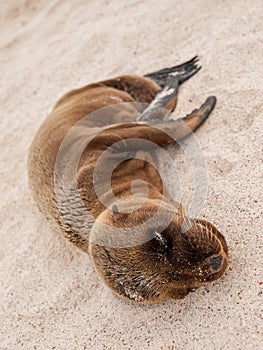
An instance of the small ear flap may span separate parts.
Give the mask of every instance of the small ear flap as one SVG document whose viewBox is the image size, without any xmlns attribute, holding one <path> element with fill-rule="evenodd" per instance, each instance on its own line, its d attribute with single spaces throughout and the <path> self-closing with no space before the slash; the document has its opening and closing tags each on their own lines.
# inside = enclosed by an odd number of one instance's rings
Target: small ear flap
<svg viewBox="0 0 263 350">
<path fill-rule="evenodd" d="M 114 204 L 112 207 L 112 212 L 114 213 L 118 213 L 119 212 L 118 209 L 117 205 Z"/>
<path fill-rule="evenodd" d="M 112 210 L 114 222 L 116 222 L 118 219 L 120 215 L 118 208 L 116 204 L 115 203 L 112 207 Z"/>
</svg>

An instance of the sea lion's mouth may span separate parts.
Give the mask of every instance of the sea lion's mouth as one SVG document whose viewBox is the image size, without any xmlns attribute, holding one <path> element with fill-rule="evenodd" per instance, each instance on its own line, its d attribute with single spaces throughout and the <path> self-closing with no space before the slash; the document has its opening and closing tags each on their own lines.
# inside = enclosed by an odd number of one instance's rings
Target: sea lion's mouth
<svg viewBox="0 0 263 350">
<path fill-rule="evenodd" d="M 211 282 L 217 279 L 223 275 L 227 267 L 227 260 L 225 256 L 219 255 L 218 257 L 210 259 L 211 265 L 211 272 L 208 278 L 207 277 L 207 282 Z M 211 261 L 212 259 L 212 263 Z"/>
<path fill-rule="evenodd" d="M 220 256 L 210 258 L 210 265 L 213 271 L 218 271 L 221 267 L 221 266 L 223 259 L 222 255 L 218 255 Z"/>
</svg>

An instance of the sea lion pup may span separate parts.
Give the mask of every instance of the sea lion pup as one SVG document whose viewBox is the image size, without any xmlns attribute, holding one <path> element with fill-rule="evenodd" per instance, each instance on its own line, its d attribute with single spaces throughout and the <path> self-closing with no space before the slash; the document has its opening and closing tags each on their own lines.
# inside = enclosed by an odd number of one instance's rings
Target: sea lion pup
<svg viewBox="0 0 263 350">
<path fill-rule="evenodd" d="M 223 274 L 227 266 L 228 248 L 223 235 L 210 223 L 204 220 L 186 219 L 182 206 L 172 200 L 157 170 L 156 147 L 164 149 L 172 143 L 178 142 L 200 126 L 213 109 L 216 101 L 215 97 L 209 97 L 202 106 L 182 119 L 172 120 L 169 116 L 176 106 L 178 86 L 201 69 L 197 65 L 197 56 L 183 64 L 148 74 L 144 77 L 130 76 L 123 76 L 89 85 L 66 94 L 57 102 L 53 110 L 41 126 L 31 146 L 29 156 L 29 180 L 35 201 L 43 214 L 53 219 L 68 239 L 90 255 L 97 271 L 102 279 L 114 292 L 123 297 L 140 302 L 158 302 L 167 298 L 180 299 L 202 285 L 215 280 Z"/>
</svg>

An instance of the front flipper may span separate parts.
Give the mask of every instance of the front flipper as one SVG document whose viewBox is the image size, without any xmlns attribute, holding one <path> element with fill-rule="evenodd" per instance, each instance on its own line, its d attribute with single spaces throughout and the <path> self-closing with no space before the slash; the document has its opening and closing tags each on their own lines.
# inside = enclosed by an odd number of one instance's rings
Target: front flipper
<svg viewBox="0 0 263 350">
<path fill-rule="evenodd" d="M 199 109 L 194 110 L 184 118 L 180 118 L 176 120 L 171 120 L 171 119 L 163 121 L 156 120 L 156 122 L 152 121 L 151 125 L 157 125 L 155 126 L 172 136 L 175 141 L 178 141 L 186 137 L 198 128 L 208 117 L 214 108 L 216 101 L 216 96 L 209 96 Z"/>
<path fill-rule="evenodd" d="M 155 119 L 145 123 L 126 123 L 117 124 L 106 129 L 94 138 L 95 145 L 101 145 L 104 147 L 111 147 L 114 143 L 125 140 L 123 144 L 125 151 L 131 151 L 142 149 L 146 150 L 146 143 L 142 145 L 141 140 L 147 140 L 152 142 L 148 145 L 151 149 L 153 143 L 161 147 L 165 147 L 186 137 L 198 128 L 207 118 L 213 109 L 216 103 L 216 99 L 214 96 L 210 96 L 200 108 L 194 110 L 188 115 L 186 117 L 174 120 L 170 119 L 164 120 Z M 121 151 L 117 149 L 114 153 L 118 153 Z"/>
</svg>

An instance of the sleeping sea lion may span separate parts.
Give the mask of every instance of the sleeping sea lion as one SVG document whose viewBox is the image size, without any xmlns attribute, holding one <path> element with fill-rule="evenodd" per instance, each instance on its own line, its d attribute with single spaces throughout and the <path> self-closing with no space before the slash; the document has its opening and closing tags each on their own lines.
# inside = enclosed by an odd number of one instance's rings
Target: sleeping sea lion
<svg viewBox="0 0 263 350">
<path fill-rule="evenodd" d="M 46 216 L 53 219 L 68 240 L 89 254 L 100 277 L 117 294 L 130 300 L 141 302 L 158 302 L 167 298 L 180 299 L 202 285 L 217 279 L 226 271 L 228 255 L 228 247 L 222 234 L 210 223 L 204 220 L 187 218 L 183 206 L 172 199 L 158 171 L 158 161 L 155 149 L 166 149 L 170 144 L 178 143 L 201 125 L 213 109 L 217 99 L 211 95 L 202 106 L 181 119 L 173 120 L 170 116 L 176 106 L 178 86 L 198 72 L 197 56 L 188 62 L 139 77 L 131 75 L 123 76 L 88 85 L 65 94 L 57 103 L 38 131 L 31 145 L 28 164 L 29 172 L 29 181 L 33 196 L 41 212 Z"/>
</svg>

